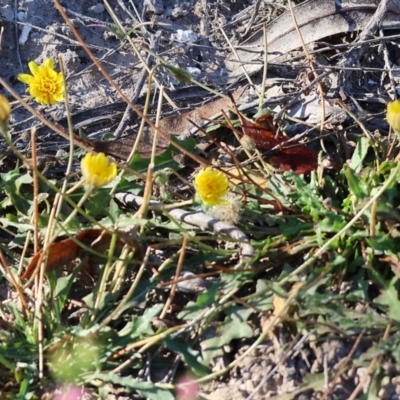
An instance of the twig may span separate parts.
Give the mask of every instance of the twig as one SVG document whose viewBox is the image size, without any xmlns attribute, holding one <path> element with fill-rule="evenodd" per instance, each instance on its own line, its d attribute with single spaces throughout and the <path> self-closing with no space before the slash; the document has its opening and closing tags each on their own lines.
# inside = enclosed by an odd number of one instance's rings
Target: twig
<svg viewBox="0 0 400 400">
<path fill-rule="evenodd" d="M 168 210 L 168 214 L 173 218 L 178 220 L 198 227 L 205 230 L 211 230 L 216 233 L 222 233 L 239 242 L 241 250 L 241 262 L 248 262 L 254 255 L 254 249 L 249 242 L 249 240 L 243 231 L 232 225 L 222 221 L 213 218 L 200 211 L 189 211 L 178 208 L 173 208 L 175 209 Z M 115 199 L 127 207 L 135 208 L 141 207 L 143 203 L 143 198 L 129 193 L 116 193 Z M 164 204 L 160 202 L 149 200 L 149 206 L 156 211 L 165 212 Z"/>
<path fill-rule="evenodd" d="M 366 328 L 363 328 L 363 329 L 357 338 L 350 352 L 343 361 L 342 365 L 341 366 L 330 383 L 330 388 L 329 386 L 325 392 L 324 392 L 319 400 L 324 400 L 330 395 L 334 388 L 337 381 L 345 370 L 346 366 L 352 358 L 354 354 L 357 349 L 360 342 L 363 337 L 366 330 Z"/>
<path fill-rule="evenodd" d="M 159 124 L 161 116 L 162 101 L 163 91 L 164 93 L 163 87 L 161 87 L 157 111 L 157 115 L 155 125 L 155 129 L 153 139 L 152 149 L 150 162 L 148 167 L 145 187 L 143 197 L 143 202 L 141 206 L 135 216 L 139 218 L 145 218 L 147 211 L 152 191 L 153 183 L 153 177 L 155 165 L 155 160 L 159 129 Z"/>
<path fill-rule="evenodd" d="M 187 236 L 186 233 L 183 237 L 182 244 L 180 251 L 179 258 L 177 266 L 175 273 L 175 277 L 174 281 L 171 286 L 170 292 L 167 300 L 165 303 L 164 307 L 159 317 L 161 319 L 165 318 L 165 316 L 172 302 L 175 295 L 176 290 L 180 275 L 183 267 L 183 263 L 185 258 L 187 243 Z"/>
<path fill-rule="evenodd" d="M 282 285 L 287 282 L 314 263 L 324 252 L 328 250 L 330 246 L 350 229 L 355 223 L 372 205 L 387 189 L 393 182 L 396 178 L 400 170 L 400 163 L 398 162 L 396 167 L 392 171 L 386 182 L 384 184 L 375 194 L 349 222 L 337 233 L 327 241 L 324 244 L 321 248 L 309 258 L 301 265 L 285 277 L 279 282 L 281 286 Z"/>
<path fill-rule="evenodd" d="M 311 69 L 315 77 L 318 78 L 318 74 L 314 66 L 314 64 L 309 53 L 303 38 L 302 34 L 298 25 L 291 1 L 292 0 L 288 0 L 288 4 L 292 17 L 293 21 L 304 51 Z M 317 84 L 320 95 L 321 103 L 321 115 L 320 134 L 322 135 L 324 130 L 325 118 L 326 113 L 325 106 L 325 97 L 321 81 L 319 80 Z M 320 143 L 326 154 L 327 152 L 324 146 L 323 140 L 321 137 Z"/>
<path fill-rule="evenodd" d="M 121 136 L 133 114 L 132 108 L 128 105 L 121 119 L 119 124 L 114 133 L 114 137 L 118 138 Z M 136 82 L 135 88 L 131 100 L 132 103 L 136 103 L 142 90 L 147 74 L 148 74 L 147 69 L 144 68 L 140 74 Z M 149 47 L 152 52 L 157 52 L 159 39 L 161 35 L 161 31 L 157 31 L 155 35 L 151 35 L 150 43 Z M 149 54 L 146 60 L 146 65 L 151 69 L 153 62 L 153 55 Z M 148 87 L 147 90 L 150 91 L 152 87 Z"/>
<path fill-rule="evenodd" d="M 115 22 L 124 34 L 126 38 L 131 45 L 137 57 L 138 57 L 142 64 L 145 69 L 150 73 L 150 69 L 147 65 L 140 52 L 135 45 L 130 36 L 125 30 L 125 29 L 116 15 L 113 10 L 108 3 L 107 0 L 104 0 L 104 4 L 106 5 L 108 11 Z M 165 98 L 170 105 L 175 109 L 178 108 L 176 104 L 173 101 L 168 95 L 167 93 L 164 93 Z M 154 80 L 156 84 L 160 89 L 161 84 L 159 83 L 157 79 L 154 79 Z M 60 0 L 53 0 L 57 2 Z"/>
<path fill-rule="evenodd" d="M 304 343 L 314 332 L 312 331 L 304 334 L 302 338 L 298 341 L 294 339 L 285 352 L 280 358 L 278 362 L 274 367 L 267 370 L 265 375 L 263 378 L 254 390 L 245 400 L 252 400 L 257 394 L 261 390 L 262 390 L 267 381 L 288 358 L 293 356 L 294 354 Z"/>
<path fill-rule="evenodd" d="M 253 26 L 254 21 L 258 13 L 259 7 L 261 3 L 261 0 L 256 0 L 252 14 L 250 19 L 248 23 L 245 31 L 243 35 L 244 36 L 246 36 L 247 35 L 249 31 Z"/>
<path fill-rule="evenodd" d="M 16 51 L 18 59 L 20 69 L 21 73 L 23 71 L 23 67 L 20 54 L 19 43 L 19 34 L 18 25 L 19 21 L 17 20 L 18 10 L 18 1 L 16 0 L 14 0 L 14 10 L 15 26 L 16 46 Z"/>
<path fill-rule="evenodd" d="M 255 87 L 252 81 L 245 68 L 243 63 L 242 63 L 236 50 L 229 39 L 224 30 L 221 25 L 220 27 L 219 27 L 225 39 L 229 45 L 232 51 L 235 55 L 236 59 L 240 62 L 241 62 L 241 67 L 251 87 L 255 88 Z"/>
<path fill-rule="evenodd" d="M 384 56 L 385 66 L 388 71 L 388 74 L 390 82 L 391 89 L 393 93 L 394 96 L 396 96 L 396 86 L 394 80 L 393 74 L 390 62 L 389 57 L 388 49 L 386 44 L 386 40 L 382 40 L 383 56 Z M 382 29 L 379 29 L 379 33 L 380 37 L 384 38 L 384 33 Z M 385 75 L 383 72 L 381 75 L 381 83 L 384 83 L 382 82 L 383 80 Z"/>
<path fill-rule="evenodd" d="M 381 25 L 385 14 L 388 8 L 388 0 L 381 0 L 373 16 L 368 23 L 360 35 L 358 42 L 364 41 L 374 35 L 374 34 Z M 361 56 L 366 48 L 365 44 L 358 49 L 356 45 L 350 50 L 346 56 L 341 64 L 345 67 L 353 66 L 353 65 Z M 351 74 L 351 71 L 346 71 L 342 78 L 342 86 L 344 86 L 347 80 Z"/>
<path fill-rule="evenodd" d="M 56 7 L 62 16 L 65 21 L 68 25 L 88 55 L 95 64 L 99 71 L 107 80 L 110 84 L 117 92 L 124 101 L 136 112 L 138 116 L 144 119 L 148 123 L 150 127 L 154 129 L 155 127 L 154 123 L 141 112 L 126 96 L 121 89 L 113 80 L 103 66 L 99 63 L 97 59 L 86 44 L 69 18 L 60 4 L 59 0 L 54 0 Z M 202 166 L 206 166 L 209 164 L 200 157 L 187 150 L 182 146 L 174 141 L 171 140 L 170 136 L 166 133 L 164 131 L 160 130 L 159 134 L 176 148 L 184 154 L 196 161 Z M 0 79 L 0 83 L 2 83 L 1 78 Z M 128 35 L 128 41 L 130 38 Z"/>
<path fill-rule="evenodd" d="M 22 307 L 26 316 L 29 318 L 30 316 L 29 308 L 20 285 L 19 285 L 14 276 L 10 268 L 2 250 L 0 248 L 0 261 L 2 266 L 4 270 L 5 274 L 9 276 L 9 278 L 17 292 L 21 302 Z"/>
<path fill-rule="evenodd" d="M 276 121 L 280 119 L 286 110 L 292 106 L 293 104 L 297 102 L 300 95 L 307 91 L 316 84 L 317 84 L 323 79 L 330 74 L 331 74 L 331 71 L 326 71 L 316 77 L 312 82 L 311 82 L 306 86 L 300 90 L 296 92 L 293 98 L 274 116 L 274 120 Z"/>
<path fill-rule="evenodd" d="M 267 78 L 268 60 L 268 49 L 267 32 L 267 28 L 265 24 L 263 25 L 264 49 L 264 62 L 263 73 L 261 90 L 260 99 L 259 109 L 260 111 L 264 102 L 266 85 Z"/>
<path fill-rule="evenodd" d="M 37 170 L 36 133 L 36 129 L 34 126 L 31 130 L 32 163 L 33 167 L 32 173 L 33 177 L 33 227 L 34 253 L 36 254 L 39 250 L 38 246 L 39 234 L 38 221 L 39 217 L 38 202 L 38 190 L 39 192 L 38 183 L 38 177 L 35 171 Z"/>
<path fill-rule="evenodd" d="M 349 398 L 347 399 L 350 400 L 354 400 L 356 399 L 358 394 L 363 388 L 377 361 L 378 361 L 379 355 L 376 355 L 372 360 L 370 364 L 365 373 L 360 380 L 360 381 Z M 392 321 L 390 319 L 383 336 L 381 340 L 386 340 L 389 336 L 392 325 Z"/>
</svg>

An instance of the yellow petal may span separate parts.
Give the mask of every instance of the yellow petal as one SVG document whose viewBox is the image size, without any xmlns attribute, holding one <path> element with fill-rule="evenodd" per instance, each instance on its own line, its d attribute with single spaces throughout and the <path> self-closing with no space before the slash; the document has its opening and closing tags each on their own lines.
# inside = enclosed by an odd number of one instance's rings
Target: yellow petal
<svg viewBox="0 0 400 400">
<path fill-rule="evenodd" d="M 31 61 L 28 65 L 32 75 L 20 74 L 17 78 L 28 85 L 27 92 L 31 94 L 35 99 L 38 102 L 44 105 L 49 104 L 51 105 L 64 99 L 64 92 L 65 88 L 62 73 L 57 73 L 54 69 L 54 61 L 48 58 L 44 62 L 44 64 L 39 66 L 35 62 Z"/>
<path fill-rule="evenodd" d="M 32 75 L 20 73 L 19 75 L 18 73 L 17 79 L 22 82 L 29 85 L 29 84 L 33 81 L 31 80 L 35 78 Z"/>
<path fill-rule="evenodd" d="M 387 111 L 386 118 L 389 124 L 395 132 L 400 132 L 400 100 L 394 100 L 396 101 L 389 102 L 387 106 Z"/>
<path fill-rule="evenodd" d="M 49 69 L 53 70 L 54 68 L 54 60 L 50 58 L 46 58 L 48 59 L 45 59 L 44 63 L 44 67 L 47 69 Z"/>
<path fill-rule="evenodd" d="M 11 112 L 11 111 L 10 105 L 6 97 L 2 95 L 0 95 L 0 122 L 5 123 L 3 122 L 7 122 L 10 116 Z"/>
<path fill-rule="evenodd" d="M 37 65 L 34 61 L 30 61 L 28 64 L 29 69 L 31 72 L 34 77 L 39 71 L 39 68 L 38 63 Z"/>
<path fill-rule="evenodd" d="M 116 177 L 117 171 L 117 167 L 115 163 L 109 163 L 106 155 L 102 153 L 95 155 L 89 152 L 81 161 L 82 174 L 86 182 L 87 186 L 94 188 L 95 187 L 100 187 L 105 185 L 112 181 Z"/>
<path fill-rule="evenodd" d="M 225 197 L 229 191 L 229 184 L 228 180 L 223 172 L 216 170 L 211 167 L 207 167 L 199 172 L 196 177 L 194 181 L 197 193 L 201 200 L 204 204 L 209 206 L 213 206 L 226 203 Z"/>
</svg>

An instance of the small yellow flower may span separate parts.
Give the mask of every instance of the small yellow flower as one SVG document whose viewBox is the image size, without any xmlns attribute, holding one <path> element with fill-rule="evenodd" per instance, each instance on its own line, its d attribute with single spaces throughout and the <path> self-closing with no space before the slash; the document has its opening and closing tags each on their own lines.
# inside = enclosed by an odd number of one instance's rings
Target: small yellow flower
<svg viewBox="0 0 400 400">
<path fill-rule="evenodd" d="M 25 74 L 19 74 L 17 79 L 28 85 L 27 92 L 34 97 L 36 101 L 44 105 L 52 105 L 59 101 L 63 101 L 64 97 L 64 83 L 62 73 L 57 73 L 54 69 L 54 61 L 48 57 L 44 62 L 44 64 L 40 66 L 33 61 L 29 62 L 28 66 L 32 74 L 33 75 Z"/>
<path fill-rule="evenodd" d="M 394 132 L 400 135 L 400 100 L 394 100 L 396 101 L 389 102 L 387 105 L 387 111 L 386 118 L 389 124 L 392 128 Z"/>
<path fill-rule="evenodd" d="M 226 204 L 226 200 L 223 198 L 229 193 L 229 185 L 228 180 L 226 176 L 223 172 L 216 170 L 211 167 L 206 168 L 201 170 L 197 175 L 194 182 L 198 194 L 201 200 L 204 204 L 209 206 L 213 206 L 221 204 Z"/>
<path fill-rule="evenodd" d="M 109 163 L 107 157 L 104 153 L 100 153 L 96 155 L 89 152 L 81 161 L 82 174 L 85 180 L 87 186 L 91 188 L 97 188 L 106 185 L 112 181 L 116 177 L 117 171 L 117 167 L 115 163 Z"/>
<path fill-rule="evenodd" d="M 2 95 L 0 95 L 0 122 L 4 124 L 4 123 L 8 123 L 8 120 L 10 116 L 11 112 L 11 110 L 10 105 L 6 97 Z"/>
</svg>

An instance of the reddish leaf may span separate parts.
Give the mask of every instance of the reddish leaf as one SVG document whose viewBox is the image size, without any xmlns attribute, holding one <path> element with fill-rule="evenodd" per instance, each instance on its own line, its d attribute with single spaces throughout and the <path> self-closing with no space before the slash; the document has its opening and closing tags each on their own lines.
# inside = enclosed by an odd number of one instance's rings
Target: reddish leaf
<svg viewBox="0 0 400 400">
<path fill-rule="evenodd" d="M 256 122 L 251 122 L 242 115 L 233 101 L 234 108 L 241 122 L 243 134 L 251 138 L 259 150 L 271 153 L 266 155 L 266 161 L 276 168 L 285 171 L 291 169 L 300 174 L 309 173 L 317 168 L 318 153 L 301 143 L 293 140 L 288 143 L 289 138 L 277 132 L 273 123 L 273 119 L 272 115 L 264 115 L 258 118 Z"/>
<path fill-rule="evenodd" d="M 81 232 L 75 236 L 75 241 L 70 238 L 57 242 L 52 243 L 48 252 L 46 272 L 54 270 L 72 262 L 77 258 L 81 256 L 81 252 L 85 250 L 78 245 L 81 243 L 100 253 L 104 252 L 109 247 L 111 239 L 111 235 L 105 231 L 98 229 L 88 229 Z M 22 277 L 24 279 L 29 279 L 35 271 L 42 253 L 42 249 L 34 256 Z M 118 232 L 118 239 L 117 244 L 119 248 L 125 243 L 129 244 L 131 247 L 135 248 L 136 253 L 141 257 L 140 249 L 138 245 L 130 240 L 128 236 L 122 232 Z"/>
</svg>

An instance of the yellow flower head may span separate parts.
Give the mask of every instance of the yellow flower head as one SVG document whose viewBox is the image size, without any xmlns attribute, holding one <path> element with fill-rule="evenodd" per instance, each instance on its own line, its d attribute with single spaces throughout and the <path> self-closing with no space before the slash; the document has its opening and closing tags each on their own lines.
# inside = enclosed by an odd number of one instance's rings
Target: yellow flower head
<svg viewBox="0 0 400 400">
<path fill-rule="evenodd" d="M 226 200 L 223 198 L 229 193 L 229 185 L 228 180 L 226 176 L 223 172 L 216 170 L 211 167 L 206 168 L 201 170 L 197 175 L 194 182 L 198 194 L 201 200 L 204 204 L 209 206 L 213 206 L 226 203 Z"/>
<path fill-rule="evenodd" d="M 117 167 L 115 163 L 109 163 L 107 157 L 104 153 L 100 153 L 96 155 L 89 152 L 81 161 L 82 174 L 88 187 L 93 188 L 101 187 L 111 182 L 116 177 L 117 171 Z"/>
<path fill-rule="evenodd" d="M 396 101 L 389 102 L 387 105 L 387 111 L 386 118 L 389 124 L 392 128 L 397 134 L 400 134 L 400 100 L 394 100 Z"/>
<path fill-rule="evenodd" d="M 44 62 L 44 64 L 39 66 L 33 61 L 29 62 L 28 66 L 32 74 L 33 75 L 25 74 L 19 74 L 17 79 L 28 85 L 27 92 L 34 97 L 36 101 L 44 105 L 52 105 L 59 101 L 63 101 L 64 97 L 63 95 L 64 91 L 64 83 L 62 73 L 57 73 L 54 69 L 54 61 L 48 57 Z"/>
<path fill-rule="evenodd" d="M 11 113 L 11 109 L 8 101 L 6 97 L 2 95 L 0 95 L 0 122 L 4 123 L 8 121 L 9 118 Z"/>
</svg>

